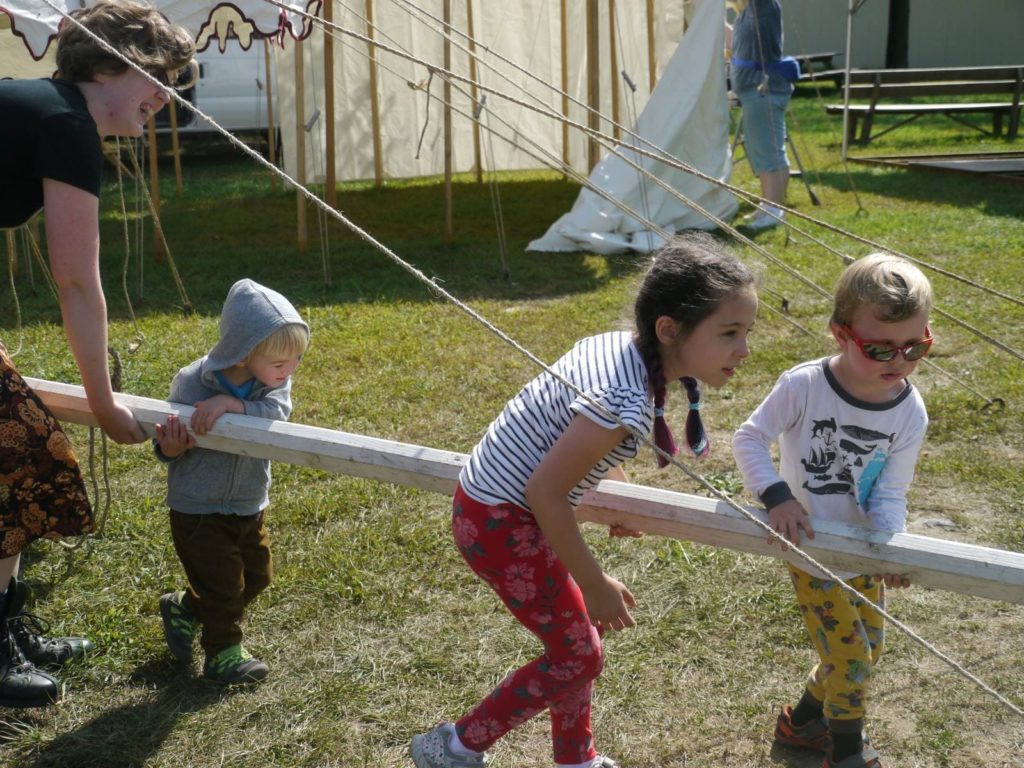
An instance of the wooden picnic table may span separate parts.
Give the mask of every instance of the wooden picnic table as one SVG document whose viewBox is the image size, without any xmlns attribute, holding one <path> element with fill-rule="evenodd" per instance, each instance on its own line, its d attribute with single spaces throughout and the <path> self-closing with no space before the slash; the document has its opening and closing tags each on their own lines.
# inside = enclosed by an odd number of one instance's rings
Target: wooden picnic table
<svg viewBox="0 0 1024 768">
<path fill-rule="evenodd" d="M 1010 140 L 1018 136 L 1024 80 L 1024 65 L 855 70 L 850 71 L 850 99 L 861 102 L 849 104 L 848 141 L 858 140 L 862 145 L 925 115 L 942 115 L 973 129 L 995 136 L 1003 135 L 1003 119 L 1009 122 L 1005 136 Z M 887 115 L 904 118 L 872 134 L 874 117 Z M 961 116 L 987 113 L 992 119 L 992 129 L 987 130 Z M 999 101 L 955 100 L 934 101 L 935 97 L 994 96 L 1004 96 Z M 840 115 L 845 111 L 843 104 L 826 105 L 827 114 Z M 841 76 L 840 87 L 845 82 L 845 73 L 836 71 Z M 858 121 L 861 126 L 859 140 L 857 136 Z"/>
</svg>

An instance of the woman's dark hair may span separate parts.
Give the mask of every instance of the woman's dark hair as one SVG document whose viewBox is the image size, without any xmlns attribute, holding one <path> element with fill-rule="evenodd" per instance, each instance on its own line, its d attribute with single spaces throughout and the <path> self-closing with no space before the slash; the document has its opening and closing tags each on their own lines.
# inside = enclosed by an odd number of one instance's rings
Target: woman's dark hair
<svg viewBox="0 0 1024 768">
<path fill-rule="evenodd" d="M 189 65 L 195 52 L 195 44 L 189 32 L 179 25 L 170 22 L 151 6 L 126 0 L 102 0 L 93 6 L 72 12 L 71 16 L 86 29 L 109 44 L 128 59 L 146 71 L 167 73 L 169 82 L 175 82 L 178 72 Z M 89 34 L 72 21 L 65 20 L 58 35 L 56 60 L 58 78 L 72 82 L 92 82 L 97 74 L 118 75 L 129 67 L 123 60 L 106 50 Z"/>
<path fill-rule="evenodd" d="M 655 255 L 652 265 L 642 280 L 634 306 L 636 344 L 645 362 L 654 396 L 656 418 L 654 428 L 656 445 L 671 454 L 675 454 L 675 446 L 663 416 L 667 384 L 663 373 L 655 324 L 660 316 L 668 316 L 679 323 L 684 336 L 688 335 L 705 319 L 715 312 L 721 302 L 755 285 L 755 277 L 743 264 L 712 236 L 704 233 L 693 233 L 674 238 Z M 681 380 L 690 404 L 686 425 L 687 443 L 697 456 L 707 455 L 709 444 L 699 416 L 699 390 L 696 380 L 685 377 Z M 659 465 L 663 466 L 668 462 L 659 455 Z"/>
</svg>

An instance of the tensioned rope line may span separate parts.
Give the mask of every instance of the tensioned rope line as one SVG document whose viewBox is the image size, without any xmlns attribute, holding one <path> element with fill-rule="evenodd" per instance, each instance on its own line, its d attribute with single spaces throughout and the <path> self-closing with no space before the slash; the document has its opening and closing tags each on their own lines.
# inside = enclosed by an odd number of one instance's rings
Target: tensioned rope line
<svg viewBox="0 0 1024 768">
<path fill-rule="evenodd" d="M 32 255 L 35 260 L 41 274 L 54 299 L 58 300 L 59 291 L 51 270 L 47 261 L 43 254 L 38 241 L 35 236 L 29 228 L 25 228 L 28 237 L 28 241 Z"/>
<path fill-rule="evenodd" d="M 862 204 L 859 192 L 854 182 L 847 157 L 841 157 L 840 162 L 857 206 L 858 213 L 866 210 Z M 813 63 L 808 62 L 808 73 L 815 95 L 815 102 L 820 108 L 825 106 L 818 75 L 814 68 Z M 795 14 L 798 20 L 790 25 L 796 36 L 798 49 L 806 50 L 803 44 L 801 17 L 799 14 Z M 834 126 L 834 122 L 828 121 L 830 134 L 833 142 L 838 145 L 842 145 L 842 138 Z M 849 50 L 843 55 L 849 55 Z M 818 179 L 820 186 L 820 175 Z"/>
<path fill-rule="evenodd" d="M 778 206 L 787 212 L 793 213 L 798 217 L 872 247 L 901 257 L 949 278 L 962 282 L 982 291 L 999 297 L 1017 304 L 1024 305 L 1024 299 L 1007 294 L 958 274 L 903 253 L 878 242 L 857 235 L 784 206 Z M 552 83 L 544 80 L 520 65 L 487 46 L 474 41 L 483 50 L 556 94 L 566 98 L 589 113 L 598 112 L 594 108 L 575 97 L 561 90 Z M 699 177 L 717 184 L 734 193 L 742 195 L 750 202 L 765 202 L 760 196 L 733 187 L 726 182 L 704 176 L 696 169 L 683 166 L 672 166 L 689 172 Z M 663 153 L 665 158 L 677 159 L 662 148 L 658 147 L 628 127 L 617 124 L 611 118 L 597 113 L 614 127 L 623 131 L 632 139 Z M 453 40 L 463 51 L 472 56 L 482 65 L 488 67 L 499 74 L 503 74 L 483 59 L 475 52 L 468 49 Z M 391 0 L 413 8 L 435 21 L 439 19 L 409 0 Z M 505 80 L 543 105 L 540 99 L 506 76 Z M 557 117 L 572 126 L 590 132 L 589 127 L 576 124 L 559 114 Z M 450 28 L 466 39 L 472 39 L 465 33 L 449 25 Z M 513 97 L 503 96 L 514 103 L 518 103 Z M 783 222 L 791 228 L 798 231 L 791 223 Z M 446 33 L 435 28 L 440 35 Z M 310 17 L 322 24 L 322 20 Z M 271 0 L 266 0 L 274 4 L 279 4 Z M 541 113 L 554 116 L 547 112 Z M 529 108 L 527 104 L 520 105 Z M 858 197 L 858 207 L 861 207 Z"/>
<path fill-rule="evenodd" d="M 602 147 L 609 152 L 616 155 L 641 174 L 656 184 L 668 194 L 692 209 L 700 213 L 735 238 L 749 247 L 763 258 L 787 272 L 797 280 L 807 282 L 813 288 L 823 295 L 831 295 L 809 281 L 797 270 L 791 267 L 736 229 L 729 223 L 708 211 L 698 203 L 684 195 L 645 167 L 639 164 L 620 149 L 621 144 L 606 134 L 593 131 L 593 136 Z M 547 164 L 573 177 L 584 186 L 645 226 L 664 240 L 668 240 L 670 235 L 665 229 L 620 201 L 608 192 L 593 183 L 559 158 L 537 145 L 539 150 L 550 159 Z M 430 63 L 404 50 L 396 42 L 396 48 L 402 51 L 402 57 L 427 67 L 432 78 L 435 73 L 443 75 L 447 70 L 439 69 Z M 348 30 L 335 24 L 329 24 L 315 16 L 305 14 L 311 23 L 321 25 L 325 34 L 331 35 L 333 39 L 340 40 L 334 33 L 335 30 L 348 34 Z M 640 141 L 668 157 L 672 157 L 667 151 L 657 146 L 635 133 L 611 122 L 624 130 L 636 140 Z M 569 125 L 580 129 L 580 125 L 555 113 L 542 109 L 537 111 L 546 116 L 561 119 Z M 782 313 L 782 317 L 808 335 L 814 335 L 787 315 Z M 518 100 L 494 89 L 485 89 L 502 96 L 522 105 Z M 765 292 L 774 295 L 785 304 L 785 299 L 770 288 L 766 288 Z M 722 185 L 721 181 L 701 174 L 696 174 L 718 185 Z M 386 32 L 375 26 L 382 36 L 395 42 Z M 438 33 L 450 40 L 450 36 L 436 28 L 432 28 Z M 674 165 L 678 169 L 687 171 L 689 167 L 685 165 Z M 384 51 L 389 51 L 389 47 L 374 43 Z M 650 153 L 641 151 L 640 154 L 659 159 Z M 732 191 L 747 195 L 745 191 L 736 188 Z M 447 103 L 447 107 L 458 110 L 455 104 Z M 464 52 L 475 55 L 463 46 L 459 46 Z M 506 138 L 514 147 L 519 145 Z M 454 79 L 473 82 L 460 77 Z M 370 23 L 368 19 L 363 18 L 363 22 Z M 459 90 L 465 95 L 465 90 Z"/>
<path fill-rule="evenodd" d="M 19 298 L 17 292 L 15 281 L 16 255 L 13 251 L 8 254 L 7 265 L 7 271 L 9 286 L 11 291 L 15 313 L 16 326 L 17 332 L 17 345 L 14 351 L 6 350 L 12 358 L 20 354 L 23 347 L 24 335 L 24 329 Z"/>
<path fill-rule="evenodd" d="M 323 211 L 317 210 L 317 229 L 319 236 L 319 245 L 322 274 L 325 285 L 329 286 L 333 284 L 330 266 L 330 240 L 329 223 Z M 310 68 L 313 99 L 313 111 L 303 127 L 306 133 L 312 136 L 313 130 L 320 125 L 321 113 L 318 104 L 318 95 L 320 91 L 317 85 L 317 67 L 321 60 L 317 57 L 311 57 Z M 321 152 L 322 146 L 320 140 L 313 142 L 312 153 L 313 167 L 326 179 L 328 175 L 326 171 L 326 159 Z"/>
<path fill-rule="evenodd" d="M 823 297 L 830 297 L 830 293 L 778 259 L 735 229 L 730 224 L 708 212 L 703 207 L 679 193 L 659 178 L 642 169 L 646 173 L 660 186 L 670 194 L 696 209 L 772 263 L 775 263 L 799 279 L 805 282 Z M 666 240 L 669 234 L 655 223 L 646 221 L 637 213 L 604 190 L 599 188 L 558 158 L 554 158 L 549 152 L 538 146 L 541 152 L 551 158 L 551 163 L 579 180 L 582 184 L 620 209 L 650 227 Z M 990 398 L 930 359 L 925 361 L 926 366 L 942 374 L 963 388 L 986 402 L 986 409 L 1001 402 L 1000 398 Z M 817 338 L 817 335 L 798 323 L 787 314 L 778 311 L 772 306 L 764 304 L 767 309 L 812 338 Z M 622 154 L 616 146 L 611 146 L 602 139 L 597 139 L 605 148 L 619 155 L 627 164 L 639 169 L 632 159 Z M 834 253 L 847 262 L 853 260 L 831 248 L 821 241 L 796 227 L 792 228 Z M 328 25 L 324 25 L 323 33 L 329 35 L 343 45 L 349 45 L 330 30 Z M 447 103 L 450 108 L 465 116 L 455 104 Z M 321 21 L 315 17 L 310 17 L 313 24 Z M 397 74 L 387 66 L 380 63 L 387 71 Z M 385 32 L 381 31 L 383 36 L 391 39 Z M 457 85 L 463 95 L 468 95 Z M 431 69 L 431 79 L 435 72 Z M 363 55 L 368 55 L 360 50 Z"/>
<path fill-rule="evenodd" d="M 521 134 L 497 113 L 488 112 L 519 139 L 534 147 L 536 152 L 532 151 L 487 125 L 480 124 L 491 135 L 495 135 L 547 165 L 567 175 L 629 216 L 635 219 L 667 242 L 672 234 L 618 199 L 608 191 L 596 185 L 580 172 L 529 137 Z M 759 252 L 763 249 L 729 224 L 710 213 L 697 203 L 684 196 L 661 179 L 636 165 L 631 159 L 618 153 L 616 149 L 599 140 L 605 148 L 617 153 L 623 160 L 648 176 L 670 195 L 690 206 L 715 222 L 734 237 Z M 807 335 L 814 336 L 813 332 L 804 327 L 793 318 L 769 305 L 763 305 L 769 310 Z M 324 29 L 324 34 L 329 35 L 340 44 L 366 57 L 367 53 L 338 36 L 331 29 Z M 471 119 L 476 119 L 452 102 L 438 99 L 458 114 Z M 761 291 L 776 297 L 784 304 L 787 300 L 771 288 L 764 287 Z M 377 66 L 402 79 L 406 77 L 379 61 Z M 471 99 L 470 94 L 456 82 L 455 87 L 461 95 Z M 777 259 L 765 250 L 763 256 L 770 261 Z M 778 262 L 784 269 L 788 267 L 784 262 Z M 792 274 L 799 278 L 799 273 L 793 269 Z"/>
<path fill-rule="evenodd" d="M 482 90 L 501 97 L 515 104 L 555 119 L 584 132 L 593 138 L 618 144 L 613 137 L 572 120 L 544 106 L 536 107 L 509 94 L 481 84 L 459 74 L 378 42 L 359 33 L 334 24 L 330 24 L 312 15 L 295 9 L 275 0 L 264 0 L 269 3 L 289 10 L 325 28 L 330 26 L 347 35 L 425 66 L 438 74 L 473 84 Z M 785 212 L 840 235 L 906 259 L 935 272 L 1011 302 L 1024 306 L 1024 299 L 1007 294 L 872 240 L 858 236 L 839 227 L 783 205 L 777 205 Z M 657 160 L 721 187 L 753 203 L 767 202 L 755 193 L 741 189 L 690 166 L 627 127 L 618 124 L 605 115 L 600 116 L 635 140 L 655 149 L 656 153 L 634 147 L 637 153 Z M 538 81 L 545 87 L 569 99 L 589 112 L 596 110 L 491 50 L 485 45 L 477 43 L 479 47 Z M 473 57 L 481 64 L 497 71 L 477 54 L 460 45 L 461 49 Z M 431 16 L 408 0 L 392 0 L 415 8 L 426 15 Z M 802 234 L 792 223 L 783 220 L 783 224 Z M 506 77 L 506 81 L 521 89 L 523 88 Z M 468 37 L 465 33 L 451 27 L 464 37 Z M 434 28 L 437 33 L 447 36 L 445 32 Z"/>
<path fill-rule="evenodd" d="M 671 237 L 671 233 L 618 199 L 608 191 L 595 184 L 587 177 L 527 135 L 522 134 L 504 118 L 490 110 L 488 114 L 505 126 L 517 140 L 505 136 L 489 125 L 480 122 L 479 115 L 486 107 L 486 94 L 484 94 L 472 116 L 453 102 L 437 97 L 444 104 L 458 114 L 478 122 L 487 131 L 489 136 L 497 136 L 542 163 L 568 176 L 643 225 L 667 242 Z M 651 179 L 670 195 L 714 220 L 734 237 L 758 251 L 759 247 L 727 223 L 715 217 L 662 180 L 620 153 L 617 148 L 599 139 L 599 143 L 606 149 L 620 155 L 626 162 Z M 367 58 L 368 53 L 336 34 L 334 30 L 325 27 L 321 30 L 341 45 Z M 793 318 L 769 305 L 763 306 L 808 336 L 814 336 L 813 332 L 804 327 Z M 408 78 L 382 62 L 376 61 L 377 66 L 403 80 Z M 762 292 L 772 295 L 784 305 L 787 299 L 769 287 L 761 287 Z M 472 101 L 472 95 L 456 82 L 454 86 L 461 95 Z M 374 26 L 381 36 L 400 46 L 386 31 Z M 370 21 L 342 3 L 345 8 L 369 25 Z M 530 144 L 535 151 L 521 145 L 520 141 Z M 770 261 L 773 257 L 765 251 L 764 256 Z M 430 68 L 430 78 L 435 74 Z"/>
<path fill-rule="evenodd" d="M 167 257 L 168 266 L 183 305 L 183 310 L 189 313 L 193 311 L 193 306 L 180 275 L 163 231 L 159 213 L 153 201 L 149 190 L 145 184 L 140 184 L 142 196 L 155 223 L 155 231 L 160 237 L 163 250 Z M 135 175 L 139 180 L 144 176 L 141 168 L 133 146 L 129 141 L 128 151 Z"/>
<path fill-rule="evenodd" d="M 638 125 L 640 112 L 636 95 L 637 89 L 636 85 L 624 66 L 619 75 L 628 89 L 626 103 L 627 118 L 630 125 Z M 640 207 L 646 218 L 652 219 L 646 175 L 637 168 L 637 184 L 640 196 Z M 619 6 L 612 3 L 609 10 L 615 13 L 609 13 L 609 27 L 613 25 L 621 31 L 622 25 L 619 19 Z M 627 61 L 623 34 L 614 35 L 619 51 L 619 57 L 622 62 Z M 625 144 L 636 141 L 631 136 L 627 136 L 628 142 L 621 142 Z M 613 77 L 612 88 L 618 87 Z"/>
<path fill-rule="evenodd" d="M 868 603 L 895 626 L 964 677 L 992 696 L 1015 714 L 1024 718 L 1024 711 L 1018 707 L 908 627 L 841 580 L 798 547 L 790 543 L 772 528 L 714 487 L 700 475 L 658 449 L 646 435 L 641 435 L 552 370 L 533 353 L 524 347 L 480 314 L 443 288 L 417 268 L 403 259 L 341 213 L 332 208 L 306 188 L 235 137 L 199 109 L 190 104 L 177 93 L 167 91 L 176 100 L 209 122 L 233 144 L 260 165 L 275 173 L 314 203 L 406 271 L 422 282 L 437 295 L 442 297 L 474 319 L 569 388 L 580 395 L 639 440 L 667 458 L 671 463 L 709 490 L 714 496 L 738 511 L 778 541 L 785 544 L 806 561 L 837 580 L 845 590 Z M 52 5 L 50 0 L 44 1 L 88 34 L 104 48 L 119 58 L 157 87 L 165 88 L 162 84 L 85 27 L 64 11 Z"/>
<path fill-rule="evenodd" d="M 647 176 L 668 193 L 700 213 L 770 262 L 777 265 L 824 297 L 830 297 L 831 293 L 779 259 L 728 223 L 673 188 L 661 179 L 638 164 L 619 149 L 621 145 L 608 143 L 605 135 L 599 134 L 598 142 L 606 149 L 620 157 L 623 161 Z M 658 225 L 648 220 L 604 190 L 586 179 L 581 182 L 589 189 L 650 228 L 666 240 L 669 234 Z M 986 402 L 986 408 L 998 403 L 1000 398 L 990 398 L 932 360 L 924 360 L 927 366 L 943 375 Z M 847 263 L 853 259 L 832 248 L 819 239 L 799 228 L 791 225 L 792 229 L 829 251 L 837 255 Z M 959 324 L 1015 356 L 1020 356 L 1013 349 L 960 320 Z M 311 23 L 322 23 L 324 33 L 344 44 L 331 28 L 342 29 L 336 25 L 326 23 L 314 16 L 310 16 Z M 816 337 L 816 335 L 782 312 L 777 314 L 809 336 Z M 405 57 L 429 67 L 432 78 L 435 71 L 430 64 L 419 59 L 404 51 Z M 457 106 L 441 98 L 442 103 L 464 115 Z M 552 161 L 564 170 L 569 166 L 558 158 Z M 939 314 L 949 315 L 942 310 L 935 308 Z M 573 169 L 569 172 L 576 177 L 577 172 Z M 461 94 L 466 95 L 465 91 L 460 89 Z M 950 316 L 953 322 L 958 320 Z M 773 312 L 773 307 L 766 305 Z"/>
<path fill-rule="evenodd" d="M 125 253 L 122 265 L 121 283 L 124 297 L 136 334 L 136 342 L 134 348 L 129 347 L 132 352 L 136 351 L 144 340 L 145 336 L 139 325 L 130 296 L 128 288 L 128 275 L 131 252 L 131 248 L 129 228 L 129 218 L 127 213 L 122 170 L 120 138 L 116 138 L 116 143 L 118 159 L 116 163 L 118 192 L 121 211 Z"/>
<path fill-rule="evenodd" d="M 485 129 L 487 135 L 484 152 L 487 161 L 492 168 L 488 184 L 493 214 L 495 219 L 500 261 L 506 278 L 511 277 L 508 255 L 508 247 L 500 187 L 498 180 L 498 164 L 495 158 L 494 143 L 494 133 L 485 122 L 485 118 L 489 118 L 490 112 L 485 109 L 486 94 L 474 111 L 474 118 L 479 125 Z"/>
</svg>

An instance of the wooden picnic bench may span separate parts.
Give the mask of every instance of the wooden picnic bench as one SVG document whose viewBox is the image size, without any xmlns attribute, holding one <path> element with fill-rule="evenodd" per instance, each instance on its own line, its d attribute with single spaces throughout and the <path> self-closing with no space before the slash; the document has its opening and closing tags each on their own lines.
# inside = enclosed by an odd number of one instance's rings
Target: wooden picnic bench
<svg viewBox="0 0 1024 768">
<path fill-rule="evenodd" d="M 1024 64 L 1015 66 L 857 70 L 850 71 L 850 99 L 847 137 L 849 142 L 858 141 L 862 145 L 925 115 L 943 115 L 962 124 L 990 135 L 1001 136 L 1004 117 L 1007 121 L 1007 138 L 1014 139 L 1019 134 L 1022 95 L 1024 88 Z M 906 101 L 922 97 L 990 96 L 1005 93 L 1008 98 L 997 101 Z M 901 120 L 872 135 L 875 115 L 906 116 Z M 970 114 L 990 114 L 992 119 L 991 131 L 963 118 Z M 844 104 L 826 105 L 827 114 L 844 114 Z M 818 73 L 817 77 L 830 76 L 834 73 Z M 861 127 L 858 140 L 858 121 Z"/>
<path fill-rule="evenodd" d="M 835 51 L 831 52 L 825 52 L 798 54 L 791 54 L 799 62 L 801 71 L 799 82 L 810 82 L 819 81 L 824 78 L 833 81 L 838 88 L 842 84 L 842 70 L 835 69 L 834 58 L 843 56 L 842 52 Z"/>
</svg>

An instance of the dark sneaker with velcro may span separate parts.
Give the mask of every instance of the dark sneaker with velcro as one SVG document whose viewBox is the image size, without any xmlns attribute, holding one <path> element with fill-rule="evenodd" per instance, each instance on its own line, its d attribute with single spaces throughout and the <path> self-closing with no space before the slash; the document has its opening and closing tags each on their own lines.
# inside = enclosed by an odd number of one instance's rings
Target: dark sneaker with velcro
<svg viewBox="0 0 1024 768">
<path fill-rule="evenodd" d="M 251 656 L 241 644 L 226 648 L 219 652 L 212 658 L 207 657 L 203 673 L 204 678 L 211 681 L 228 684 L 241 684 L 257 682 L 265 678 L 269 671 L 269 667 L 263 662 Z"/>
<path fill-rule="evenodd" d="M 868 743 L 863 743 L 861 752 L 848 756 L 842 760 L 834 761 L 831 754 L 827 754 L 823 764 L 823 768 L 882 768 L 880 757 L 876 750 Z"/>
<path fill-rule="evenodd" d="M 181 603 L 185 591 L 179 591 L 165 594 L 158 600 L 163 624 L 165 640 L 170 651 L 175 658 L 183 663 L 187 663 L 191 661 L 194 640 L 201 624 L 196 617 L 184 609 Z"/>
<path fill-rule="evenodd" d="M 823 717 L 815 719 L 797 727 L 792 721 L 792 706 L 787 704 L 783 708 L 777 720 L 774 736 L 774 740 L 781 744 L 792 747 L 826 752 L 831 748 L 832 738 L 827 722 Z"/>
</svg>

